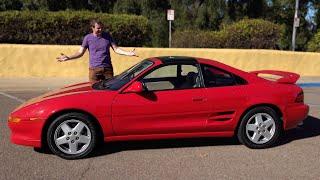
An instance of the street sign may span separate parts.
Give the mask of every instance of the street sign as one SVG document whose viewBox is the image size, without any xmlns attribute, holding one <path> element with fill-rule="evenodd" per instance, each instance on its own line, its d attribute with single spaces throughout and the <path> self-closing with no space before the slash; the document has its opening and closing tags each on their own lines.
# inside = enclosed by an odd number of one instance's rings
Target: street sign
<svg viewBox="0 0 320 180">
<path fill-rule="evenodd" d="M 172 9 L 168 9 L 167 12 L 167 20 L 169 21 L 173 21 L 174 19 L 174 10 Z"/>
<path fill-rule="evenodd" d="M 174 10 L 172 9 L 168 9 L 167 12 L 167 19 L 169 22 L 169 48 L 171 48 L 171 39 L 172 41 L 171 32 L 171 23 L 174 19 Z"/>
</svg>

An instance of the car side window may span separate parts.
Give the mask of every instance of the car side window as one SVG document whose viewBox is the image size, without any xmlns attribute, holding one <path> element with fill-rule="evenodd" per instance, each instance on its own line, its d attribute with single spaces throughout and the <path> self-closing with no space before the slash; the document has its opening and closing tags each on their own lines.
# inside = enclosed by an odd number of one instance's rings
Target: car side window
<svg viewBox="0 0 320 180">
<path fill-rule="evenodd" d="M 198 70 L 196 66 L 192 65 L 181 65 L 181 75 L 184 76 L 188 76 L 186 75 L 190 72 L 193 72 L 198 73 Z"/>
<path fill-rule="evenodd" d="M 243 80 L 239 77 L 236 76 L 231 73 L 225 71 L 212 66 L 206 65 L 201 65 L 201 67 L 203 75 L 205 87 L 215 87 L 228 86 L 232 86 L 241 84 L 245 84 L 245 80 Z"/>
<path fill-rule="evenodd" d="M 159 78 L 172 77 L 176 77 L 177 75 L 177 65 L 173 65 L 169 66 L 165 66 L 158 69 L 152 72 L 146 76 L 145 77 L 144 79 Z"/>
<path fill-rule="evenodd" d="M 174 64 L 172 65 L 166 65 L 156 69 L 151 72 L 145 76 L 142 80 L 146 87 L 149 91 L 167 90 L 182 89 L 188 89 L 193 88 L 200 87 L 200 80 L 197 66 L 196 65 L 186 64 Z"/>
</svg>

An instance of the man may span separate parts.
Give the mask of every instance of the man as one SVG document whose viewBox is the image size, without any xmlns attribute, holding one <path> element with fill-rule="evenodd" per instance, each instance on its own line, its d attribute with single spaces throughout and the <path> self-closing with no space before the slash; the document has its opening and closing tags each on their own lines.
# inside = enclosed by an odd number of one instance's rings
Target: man
<svg viewBox="0 0 320 180">
<path fill-rule="evenodd" d="M 62 52 L 60 57 L 57 57 L 58 62 L 62 62 L 79 58 L 83 56 L 87 48 L 89 51 L 89 80 L 93 83 L 101 80 L 106 79 L 113 77 L 113 68 L 111 63 L 110 50 L 110 46 L 114 51 L 116 53 L 122 55 L 132 56 L 136 56 L 134 48 L 132 51 L 126 51 L 119 48 L 115 43 L 109 33 L 103 31 L 103 25 L 101 21 L 95 20 L 91 20 L 90 24 L 92 31 L 92 33 L 85 36 L 82 43 L 81 47 L 78 52 L 70 56 L 64 55 Z"/>
</svg>

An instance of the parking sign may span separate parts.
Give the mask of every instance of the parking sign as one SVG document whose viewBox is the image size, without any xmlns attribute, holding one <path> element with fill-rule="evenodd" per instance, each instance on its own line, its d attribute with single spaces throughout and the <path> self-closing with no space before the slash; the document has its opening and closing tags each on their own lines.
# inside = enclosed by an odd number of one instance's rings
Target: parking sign
<svg viewBox="0 0 320 180">
<path fill-rule="evenodd" d="M 174 10 L 172 9 L 168 9 L 167 12 L 167 20 L 172 21 L 174 20 Z"/>
</svg>

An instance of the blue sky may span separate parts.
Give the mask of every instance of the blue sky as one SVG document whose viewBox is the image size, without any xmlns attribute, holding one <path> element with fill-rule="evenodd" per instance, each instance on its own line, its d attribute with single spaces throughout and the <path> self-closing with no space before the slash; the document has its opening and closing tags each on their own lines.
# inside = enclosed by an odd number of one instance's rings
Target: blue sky
<svg viewBox="0 0 320 180">
<path fill-rule="evenodd" d="M 316 12 L 316 11 L 312 5 L 310 4 L 309 3 L 308 12 L 306 18 L 309 22 L 313 21 L 313 18 Z"/>
</svg>

